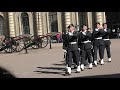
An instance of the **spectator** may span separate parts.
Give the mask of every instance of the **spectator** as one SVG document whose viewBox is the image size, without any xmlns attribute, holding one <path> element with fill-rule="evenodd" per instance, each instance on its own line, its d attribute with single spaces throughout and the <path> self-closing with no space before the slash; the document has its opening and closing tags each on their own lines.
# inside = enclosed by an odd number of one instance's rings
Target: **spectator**
<svg viewBox="0 0 120 90">
<path fill-rule="evenodd" d="M 60 43 L 62 41 L 61 36 L 61 34 L 59 33 L 56 34 L 57 40 L 57 42 Z"/>
</svg>

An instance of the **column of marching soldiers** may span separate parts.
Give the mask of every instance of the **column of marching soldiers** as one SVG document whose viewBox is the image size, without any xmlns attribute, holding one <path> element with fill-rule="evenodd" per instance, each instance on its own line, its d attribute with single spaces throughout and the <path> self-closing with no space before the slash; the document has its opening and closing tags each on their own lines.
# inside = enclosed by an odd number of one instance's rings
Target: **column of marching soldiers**
<svg viewBox="0 0 120 90">
<path fill-rule="evenodd" d="M 105 48 L 107 52 L 108 62 L 111 62 L 111 55 L 110 48 L 111 42 L 109 38 L 110 33 L 110 29 L 107 28 L 107 23 L 103 23 L 102 26 L 100 23 L 96 23 L 96 28 L 93 30 L 92 30 L 85 25 L 82 26 L 82 30 L 78 31 L 75 30 L 75 26 L 72 24 L 71 23 L 68 27 L 68 31 L 67 32 L 63 34 L 63 43 L 64 55 L 66 63 L 65 73 L 68 75 L 71 75 L 72 70 L 71 66 L 72 68 L 72 64 L 74 61 L 74 68 L 76 69 L 76 73 L 81 73 L 79 72 L 84 71 L 85 63 L 87 59 L 88 61 L 88 65 L 89 69 L 92 69 L 93 65 L 95 67 L 97 67 L 98 63 L 101 65 L 104 65 L 104 54 Z M 98 60 L 97 54 L 99 53 L 100 60 Z"/>
</svg>

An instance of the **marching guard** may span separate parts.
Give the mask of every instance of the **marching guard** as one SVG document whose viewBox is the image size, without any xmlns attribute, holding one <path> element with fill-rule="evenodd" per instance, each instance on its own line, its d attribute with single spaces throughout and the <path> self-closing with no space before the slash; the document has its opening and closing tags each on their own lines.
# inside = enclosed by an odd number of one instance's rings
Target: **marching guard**
<svg viewBox="0 0 120 90">
<path fill-rule="evenodd" d="M 81 61 L 81 69 L 83 72 L 86 59 L 86 55 L 87 56 L 89 64 L 89 68 L 92 69 L 92 59 L 91 55 L 92 57 L 91 50 L 91 43 L 92 33 L 91 32 L 87 30 L 87 26 L 85 25 L 83 25 L 83 28 L 80 34 L 79 35 L 78 44 L 79 42 L 78 46 L 81 48 L 81 58 L 82 56 Z"/>
<path fill-rule="evenodd" d="M 100 23 L 96 23 L 96 27 L 94 31 L 93 29 L 93 40 L 94 38 L 93 44 L 94 54 L 93 61 L 95 62 L 93 62 L 96 67 L 97 65 L 97 52 L 99 49 L 100 63 L 102 66 L 104 63 L 104 59 L 103 61 L 104 55 L 104 42 L 102 38 L 104 35 L 104 31 L 102 27 L 101 29 Z"/>
<path fill-rule="evenodd" d="M 104 51 L 106 49 L 107 52 L 108 62 L 111 62 L 111 53 L 110 48 L 111 42 L 109 38 L 110 32 L 111 32 L 110 29 L 107 28 L 107 23 L 103 23 L 104 31 L 105 31 L 105 35 L 103 37 L 104 42 L 105 46 Z"/>
<path fill-rule="evenodd" d="M 67 61 L 68 65 L 67 70 L 66 69 L 66 74 L 70 75 L 71 73 L 71 69 L 72 63 L 73 57 L 75 61 L 74 60 L 75 64 L 76 62 L 77 68 L 76 72 L 79 73 L 81 71 L 79 62 L 80 60 L 78 48 L 78 43 L 77 42 L 78 36 L 78 32 L 76 32 L 73 24 L 71 24 L 68 26 L 68 30 L 69 30 L 67 34 L 66 35 L 66 44 L 67 50 L 66 48 L 67 53 L 67 57 L 68 63 Z"/>
</svg>

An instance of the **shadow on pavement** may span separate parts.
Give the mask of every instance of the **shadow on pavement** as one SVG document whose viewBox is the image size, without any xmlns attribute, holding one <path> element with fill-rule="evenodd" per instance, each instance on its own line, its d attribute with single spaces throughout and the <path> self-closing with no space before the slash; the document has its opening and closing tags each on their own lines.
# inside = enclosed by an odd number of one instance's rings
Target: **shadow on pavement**
<svg viewBox="0 0 120 90">
<path fill-rule="evenodd" d="M 38 72 L 38 74 L 44 73 L 47 74 L 54 74 L 65 75 L 62 73 L 64 73 L 63 70 L 64 72 L 65 68 L 57 67 L 36 67 L 40 69 L 41 70 L 37 70 L 33 72 Z M 58 70 L 62 71 L 62 72 L 56 71 L 51 71 L 52 70 Z M 48 70 L 49 70 L 49 71 L 48 72 Z M 50 70 L 50 69 L 51 69 L 51 70 Z"/>
<path fill-rule="evenodd" d="M 77 77 L 74 78 L 120 78 L 120 73 L 118 74 L 113 74 L 101 75 L 89 76 Z"/>
<path fill-rule="evenodd" d="M 56 67 L 36 67 L 42 69 L 47 69 L 58 70 L 62 70 L 62 71 L 66 68 Z"/>
<path fill-rule="evenodd" d="M 61 64 L 54 64 L 52 65 L 64 66 L 65 66 L 65 63 Z"/>
<path fill-rule="evenodd" d="M 4 68 L 2 67 L 0 67 L 0 78 L 16 78 L 14 75 Z"/>
<path fill-rule="evenodd" d="M 59 72 L 51 71 L 33 71 L 36 72 L 40 72 L 38 74 L 44 73 L 45 74 L 55 74 L 64 75 L 63 72 Z"/>
</svg>

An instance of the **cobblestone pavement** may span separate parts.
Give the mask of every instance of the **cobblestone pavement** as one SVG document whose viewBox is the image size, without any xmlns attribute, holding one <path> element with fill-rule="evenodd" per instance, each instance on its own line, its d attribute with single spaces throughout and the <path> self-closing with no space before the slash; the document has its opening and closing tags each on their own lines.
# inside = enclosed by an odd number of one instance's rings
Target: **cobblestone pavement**
<svg viewBox="0 0 120 90">
<path fill-rule="evenodd" d="M 105 60 L 105 65 L 98 65 L 97 67 L 93 67 L 93 69 L 87 69 L 87 66 L 84 71 L 82 71 L 79 73 L 75 73 L 76 70 L 74 69 L 73 68 L 72 73 L 70 76 L 66 76 L 64 75 L 65 73 L 64 69 L 65 67 L 64 63 L 63 54 L 62 43 L 60 44 L 56 43 L 52 44 L 52 50 L 51 48 L 50 50 L 48 45 L 46 48 L 36 50 L 32 49 L 27 51 L 29 52 L 28 54 L 24 54 L 25 51 L 23 51 L 19 53 L 5 54 L 4 52 L 0 52 L 0 67 L 2 67 L 8 70 L 9 71 L 18 78 L 73 78 L 88 77 L 92 76 L 97 77 L 98 75 L 104 77 L 120 77 L 119 72 L 120 74 L 120 39 L 113 39 L 111 40 L 112 44 L 111 46 L 112 58 L 112 62 L 110 63 L 106 62 L 108 61 L 106 53 L 105 55 L 104 62 Z M 107 75 L 109 76 L 104 76 Z"/>
</svg>

